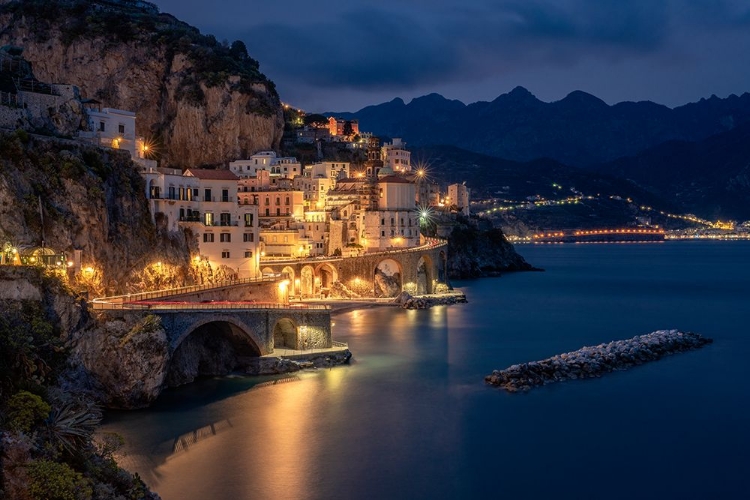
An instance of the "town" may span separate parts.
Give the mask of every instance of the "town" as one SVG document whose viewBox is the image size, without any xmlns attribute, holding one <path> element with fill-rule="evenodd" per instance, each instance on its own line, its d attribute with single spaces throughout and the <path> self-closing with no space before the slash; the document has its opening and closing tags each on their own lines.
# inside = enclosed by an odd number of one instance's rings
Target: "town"
<svg viewBox="0 0 750 500">
<path fill-rule="evenodd" d="M 50 112 L 73 102 L 80 102 L 86 130 L 67 130 L 78 141 L 128 153 L 143 179 L 152 220 L 157 227 L 172 233 L 183 231 L 195 244 L 190 264 L 203 270 L 200 279 L 211 282 L 261 278 L 282 273 L 290 282 L 284 298 L 325 298 L 335 294 L 334 283 L 342 283 L 338 291 L 348 297 L 394 297 L 404 290 L 416 295 L 446 290 L 446 252 L 439 254 L 426 272 L 424 261 L 419 261 L 421 281 L 415 279 L 401 283 L 410 272 L 391 260 L 376 264 L 376 272 L 339 275 L 337 261 L 376 254 L 395 253 L 441 245 L 440 240 L 426 238 L 421 231 L 436 212 L 469 214 L 471 190 L 462 184 L 450 184 L 444 192 L 423 166 L 414 165 L 405 142 L 398 138 L 382 144 L 376 136 L 359 130 L 358 122 L 331 117 L 294 129 L 293 138 L 298 144 L 316 144 L 319 153 L 326 142 L 340 149 L 357 150 L 363 162 L 317 160 L 304 165 L 298 159 L 266 149 L 228 163 L 224 168 L 160 168 L 157 143 L 136 135 L 136 113 L 102 106 L 98 100 L 82 99 L 76 86 L 47 84 L 36 80 L 22 58 L 2 53 L 3 74 L 7 76 L 3 90 L 2 126 L 8 129 L 21 122 L 42 123 L 51 121 Z M 17 246 L 6 241 L 2 255 L 2 264 L 46 264 L 65 268 L 96 294 L 96 278 L 106 271 L 80 250 L 45 248 L 43 234 L 40 245 Z M 166 272 L 166 264 L 159 261 L 150 266 L 155 273 Z M 302 262 L 320 263 L 324 259 L 327 266 L 300 266 Z M 436 236 L 444 236 L 438 226 Z"/>
</svg>

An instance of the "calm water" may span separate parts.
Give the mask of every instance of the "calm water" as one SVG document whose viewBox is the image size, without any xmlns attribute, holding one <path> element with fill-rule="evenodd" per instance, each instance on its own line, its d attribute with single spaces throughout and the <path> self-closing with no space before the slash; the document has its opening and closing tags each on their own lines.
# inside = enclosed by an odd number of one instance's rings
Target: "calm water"
<svg viewBox="0 0 750 500">
<path fill-rule="evenodd" d="M 110 414 L 106 430 L 121 432 L 130 445 L 125 465 L 137 470 L 164 499 L 381 499 L 442 498 L 673 499 L 750 498 L 750 391 L 747 387 L 750 355 L 750 242 L 670 242 L 657 244 L 523 246 L 518 249 L 533 264 L 546 268 L 545 273 L 526 273 L 462 283 L 470 304 L 413 311 L 385 308 L 343 314 L 335 318 L 334 336 L 349 343 L 355 358 L 353 365 L 303 374 L 268 385 L 268 379 L 236 378 L 206 381 L 165 394 L 153 408 L 145 411 Z M 482 378 L 493 369 L 664 328 L 692 330 L 716 339 L 712 346 L 595 380 L 567 382 L 513 395 L 485 386 Z M 174 450 L 175 438 L 200 434 L 194 444 Z"/>
</svg>

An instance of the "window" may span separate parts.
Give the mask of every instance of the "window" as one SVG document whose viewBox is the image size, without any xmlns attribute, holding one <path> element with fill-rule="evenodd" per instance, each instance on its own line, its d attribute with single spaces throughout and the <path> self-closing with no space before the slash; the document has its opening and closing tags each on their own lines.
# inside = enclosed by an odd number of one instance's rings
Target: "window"
<svg viewBox="0 0 750 500">
<path fill-rule="evenodd" d="M 254 240 L 254 234 L 252 233 L 244 233 L 243 236 L 243 242 L 253 242 Z"/>
<path fill-rule="evenodd" d="M 104 121 L 100 121 L 99 124 L 99 131 L 104 132 L 105 130 L 105 123 Z"/>
<path fill-rule="evenodd" d="M 381 225 L 384 225 L 385 223 L 385 219 L 383 218 L 381 218 Z"/>
<path fill-rule="evenodd" d="M 253 252 L 251 251 L 245 251 L 244 253 L 244 257 L 247 258 L 252 258 L 253 254 Z"/>
<path fill-rule="evenodd" d="M 290 203 L 290 198 L 287 196 L 285 200 L 285 205 L 289 205 Z"/>
<path fill-rule="evenodd" d="M 118 126 L 118 130 L 119 134 L 124 134 L 125 132 L 125 125 L 123 124 L 119 124 Z"/>
<path fill-rule="evenodd" d="M 275 203 L 277 206 L 280 205 L 280 197 L 276 197 L 276 201 Z"/>
<path fill-rule="evenodd" d="M 204 233 L 203 236 L 203 242 L 206 243 L 210 242 L 214 242 L 214 234 L 212 233 Z"/>
<path fill-rule="evenodd" d="M 230 257 L 230 252 L 228 251 L 222 251 L 221 256 L 222 259 L 229 259 Z"/>
<path fill-rule="evenodd" d="M 221 213 L 220 216 L 220 222 L 221 226 L 230 226 L 231 224 L 231 214 L 229 213 Z"/>
<path fill-rule="evenodd" d="M 392 216 L 390 220 L 390 225 L 393 226 L 394 224 L 394 219 Z"/>
<path fill-rule="evenodd" d="M 174 186 L 169 186 L 168 191 L 168 199 L 173 200 L 177 199 L 176 198 L 176 191 Z"/>
<path fill-rule="evenodd" d="M 221 233 L 220 236 L 220 242 L 231 242 L 231 234 L 229 233 Z"/>
<path fill-rule="evenodd" d="M 266 197 L 265 200 L 265 204 L 266 206 L 270 205 L 270 198 Z"/>
<path fill-rule="evenodd" d="M 288 243 L 288 236 L 284 236 L 283 238 L 283 242 L 286 243 Z"/>
<path fill-rule="evenodd" d="M 199 190 L 198 188 L 194 188 L 193 191 L 193 198 L 197 200 L 199 197 Z"/>
<path fill-rule="evenodd" d="M 245 215 L 244 213 L 244 218 L 245 226 L 247 227 L 251 227 L 253 224 L 253 214 L 251 213 L 246 213 Z"/>
<path fill-rule="evenodd" d="M 267 207 L 265 210 L 265 216 L 269 216 L 270 215 L 270 211 Z"/>
<path fill-rule="evenodd" d="M 228 202 L 229 200 L 229 190 L 227 189 L 223 189 L 222 192 L 222 201 L 224 202 Z"/>
<path fill-rule="evenodd" d="M 204 224 L 207 226 L 212 226 L 213 224 L 213 213 L 211 212 L 206 212 L 204 215 Z"/>
<path fill-rule="evenodd" d="M 204 192 L 204 201 L 207 202 L 213 201 L 212 200 L 212 196 L 211 189 L 205 189 Z"/>
<path fill-rule="evenodd" d="M 385 231 L 381 231 L 381 237 L 384 237 L 385 235 Z"/>
</svg>

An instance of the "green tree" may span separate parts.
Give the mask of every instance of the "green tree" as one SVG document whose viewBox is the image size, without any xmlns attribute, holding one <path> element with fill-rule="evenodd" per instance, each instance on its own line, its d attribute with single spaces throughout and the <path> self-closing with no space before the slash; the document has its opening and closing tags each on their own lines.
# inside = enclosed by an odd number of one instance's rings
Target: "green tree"
<svg viewBox="0 0 750 500">
<path fill-rule="evenodd" d="M 7 408 L 8 424 L 10 428 L 18 431 L 27 433 L 31 431 L 35 424 L 39 423 L 49 415 L 51 408 L 40 396 L 31 393 L 27 391 L 20 391 L 12 396 L 8 402 Z"/>
<path fill-rule="evenodd" d="M 55 500 L 89 500 L 92 496 L 92 491 L 89 481 L 65 463 L 59 463 L 47 460 L 38 460 L 30 463 L 26 469 L 29 476 L 29 492 L 32 499 Z"/>
<path fill-rule="evenodd" d="M 353 129 L 352 124 L 350 120 L 346 120 L 344 124 L 343 131 L 343 135 L 348 137 L 352 135 L 353 133 Z"/>
</svg>

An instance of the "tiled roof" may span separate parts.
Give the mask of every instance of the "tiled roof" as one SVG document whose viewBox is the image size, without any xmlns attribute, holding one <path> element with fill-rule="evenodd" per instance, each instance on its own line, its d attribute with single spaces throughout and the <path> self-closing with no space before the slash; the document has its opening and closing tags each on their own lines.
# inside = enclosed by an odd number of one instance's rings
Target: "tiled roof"
<svg viewBox="0 0 750 500">
<path fill-rule="evenodd" d="M 194 177 L 205 180 L 231 180 L 236 181 L 240 179 L 232 171 L 225 169 L 199 169 L 189 169 L 185 171 L 184 175 Z"/>
<path fill-rule="evenodd" d="M 404 183 L 411 184 L 411 182 L 405 178 L 399 176 L 393 175 L 389 175 L 382 178 L 377 182 L 382 183 Z"/>
</svg>

